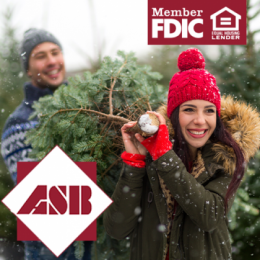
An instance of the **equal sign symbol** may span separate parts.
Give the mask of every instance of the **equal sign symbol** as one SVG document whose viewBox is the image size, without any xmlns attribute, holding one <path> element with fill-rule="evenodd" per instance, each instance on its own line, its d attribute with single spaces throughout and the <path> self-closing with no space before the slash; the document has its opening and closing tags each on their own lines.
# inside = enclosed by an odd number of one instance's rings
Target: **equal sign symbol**
<svg viewBox="0 0 260 260">
<path fill-rule="evenodd" d="M 221 20 L 220 24 L 223 25 L 231 25 L 231 18 L 230 17 L 228 18 L 222 17 L 220 18 Z"/>
</svg>

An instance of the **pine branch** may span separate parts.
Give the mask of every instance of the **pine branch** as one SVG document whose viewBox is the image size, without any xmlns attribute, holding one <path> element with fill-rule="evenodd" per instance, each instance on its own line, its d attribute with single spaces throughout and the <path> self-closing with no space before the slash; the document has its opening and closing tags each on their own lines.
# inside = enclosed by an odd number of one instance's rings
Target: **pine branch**
<svg viewBox="0 0 260 260">
<path fill-rule="evenodd" d="M 46 123 L 45 124 L 43 128 L 47 127 L 47 125 L 54 116 L 60 113 L 75 111 L 78 111 L 76 115 L 78 115 L 78 113 L 92 113 L 97 114 L 103 116 L 102 119 L 104 119 L 104 118 L 108 121 L 118 121 L 122 123 L 127 123 L 131 121 L 129 120 L 119 116 L 111 115 L 110 114 L 108 115 L 104 113 L 89 109 L 77 108 L 78 109 L 74 108 L 76 109 L 61 109 L 57 111 L 52 115 L 50 117 Z M 40 132 L 39 131 L 38 136 L 42 134 L 42 132 Z M 48 115 L 46 115 L 41 115 L 41 117 L 44 117 Z M 72 123 L 76 116 L 75 116 L 73 120 L 71 121 Z"/>
<path fill-rule="evenodd" d="M 147 101 L 147 104 L 149 111 L 152 111 L 152 109 L 150 105 L 149 101 Z"/>
<path fill-rule="evenodd" d="M 109 173 L 109 170 L 121 160 L 123 159 L 120 158 L 118 159 L 112 164 L 108 167 L 106 171 L 101 174 L 101 176 L 103 179 L 108 171 Z"/>
<path fill-rule="evenodd" d="M 116 83 L 118 76 L 117 77 L 111 78 L 111 82 L 113 78 L 113 81 L 110 88 L 109 97 L 109 103 L 110 111 L 110 115 L 113 115 L 113 110 L 112 99 L 112 95 L 113 89 Z M 127 59 L 120 68 L 117 74 L 119 75 L 121 71 L 125 66 L 127 63 Z"/>
</svg>

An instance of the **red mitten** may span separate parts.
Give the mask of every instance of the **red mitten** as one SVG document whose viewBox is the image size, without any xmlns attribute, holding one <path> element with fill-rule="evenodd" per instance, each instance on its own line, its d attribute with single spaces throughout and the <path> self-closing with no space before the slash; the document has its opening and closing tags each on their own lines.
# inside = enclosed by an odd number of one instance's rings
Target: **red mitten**
<svg viewBox="0 0 260 260">
<path fill-rule="evenodd" d="M 128 153 L 125 151 L 124 151 L 121 156 L 122 160 L 123 158 L 124 163 L 125 163 L 131 166 L 139 168 L 144 168 L 146 165 L 145 160 L 146 156 L 144 155 Z"/>
<path fill-rule="evenodd" d="M 148 151 L 151 155 L 154 161 L 155 160 L 156 160 L 167 152 L 172 149 L 172 144 L 169 139 L 169 135 L 167 127 L 165 124 L 161 124 L 157 133 L 156 133 L 152 136 L 146 139 L 142 142 L 141 143 Z"/>
</svg>

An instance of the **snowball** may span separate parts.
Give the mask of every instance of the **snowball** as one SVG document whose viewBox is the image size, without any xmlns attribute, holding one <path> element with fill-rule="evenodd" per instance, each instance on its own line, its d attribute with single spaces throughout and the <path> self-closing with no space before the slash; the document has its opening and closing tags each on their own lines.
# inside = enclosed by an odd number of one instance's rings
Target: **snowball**
<svg viewBox="0 0 260 260">
<path fill-rule="evenodd" d="M 157 132 L 159 128 L 158 126 L 152 125 L 150 124 L 152 123 L 151 119 L 150 119 L 148 114 L 147 114 L 140 116 L 139 122 L 138 122 L 142 131 L 145 132 L 149 134 L 153 134 Z"/>
</svg>

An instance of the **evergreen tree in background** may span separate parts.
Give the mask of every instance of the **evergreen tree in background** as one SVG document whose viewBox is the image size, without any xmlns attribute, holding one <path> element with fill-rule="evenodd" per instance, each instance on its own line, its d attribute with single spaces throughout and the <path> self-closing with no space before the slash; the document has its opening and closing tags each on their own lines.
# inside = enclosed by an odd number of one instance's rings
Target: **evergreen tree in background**
<svg viewBox="0 0 260 260">
<path fill-rule="evenodd" d="M 151 52 L 147 55 L 142 57 L 140 64 L 149 64 L 152 68 L 153 70 L 158 72 L 162 74 L 163 78 L 158 82 L 162 85 L 168 90 L 169 83 L 172 77 L 175 73 L 179 71 L 177 64 L 177 60 L 180 53 L 186 49 L 194 47 L 199 49 L 203 52 L 200 48 L 193 46 L 171 45 L 173 46 L 166 45 L 162 45 L 164 46 L 155 46 Z M 166 94 L 166 96 L 168 92 L 167 90 Z M 167 95 L 166 97 L 166 101 L 167 99 Z"/>
<path fill-rule="evenodd" d="M 18 42 L 16 38 L 16 32 L 13 26 L 11 25 L 12 13 L 12 9 L 7 9 L 2 18 L 3 32 L 0 42 L 0 105 L 1 103 L 0 112 L 0 132 L 2 132 L 6 119 L 15 109 L 21 102 L 23 98 L 23 89 L 22 87 L 25 80 L 20 63 L 18 47 Z M 1 202 L 0 207 L 0 238 L 5 238 L 12 241 L 16 241 L 16 222 L 15 217 Z M 2 157 L 0 155 L 0 201 L 10 191 L 13 186 L 13 183 L 7 169 L 6 168 Z"/>
<path fill-rule="evenodd" d="M 256 47 L 254 37 L 260 30 L 250 31 L 250 25 L 251 21 L 256 18 L 259 14 L 260 10 L 257 10 L 253 15 L 249 16 L 249 11 L 256 6 L 260 4 L 258 3 L 254 6 L 250 4 L 251 0 L 247 0 L 247 9 L 248 7 L 247 16 L 247 45 L 219 46 L 219 50 L 220 54 L 217 60 L 213 60 L 207 57 L 207 64 L 210 68 L 215 73 L 218 78 L 218 85 L 220 89 L 222 94 L 229 94 L 236 98 L 245 100 L 251 104 L 256 107 L 259 106 L 260 90 L 259 91 L 260 81 L 260 55 L 259 48 Z"/>
<path fill-rule="evenodd" d="M 244 100 L 260 111 L 260 50 L 255 43 L 254 37 L 260 30 L 251 31 L 249 26 L 251 21 L 258 16 L 260 10 L 249 16 L 249 12 L 253 7 L 249 0 L 247 2 L 248 9 L 247 26 L 247 45 L 243 46 L 219 46 L 220 54 L 218 60 L 212 60 L 207 57 L 207 64 L 212 72 L 216 75 L 221 94 L 231 94 L 235 99 Z M 229 215 L 229 226 L 233 242 L 233 260 L 243 260 L 245 259 L 260 260 L 260 217 L 259 213 L 260 205 L 260 154 L 259 150 L 255 157 L 249 163 L 247 173 L 239 189 L 233 206 Z"/>
</svg>

